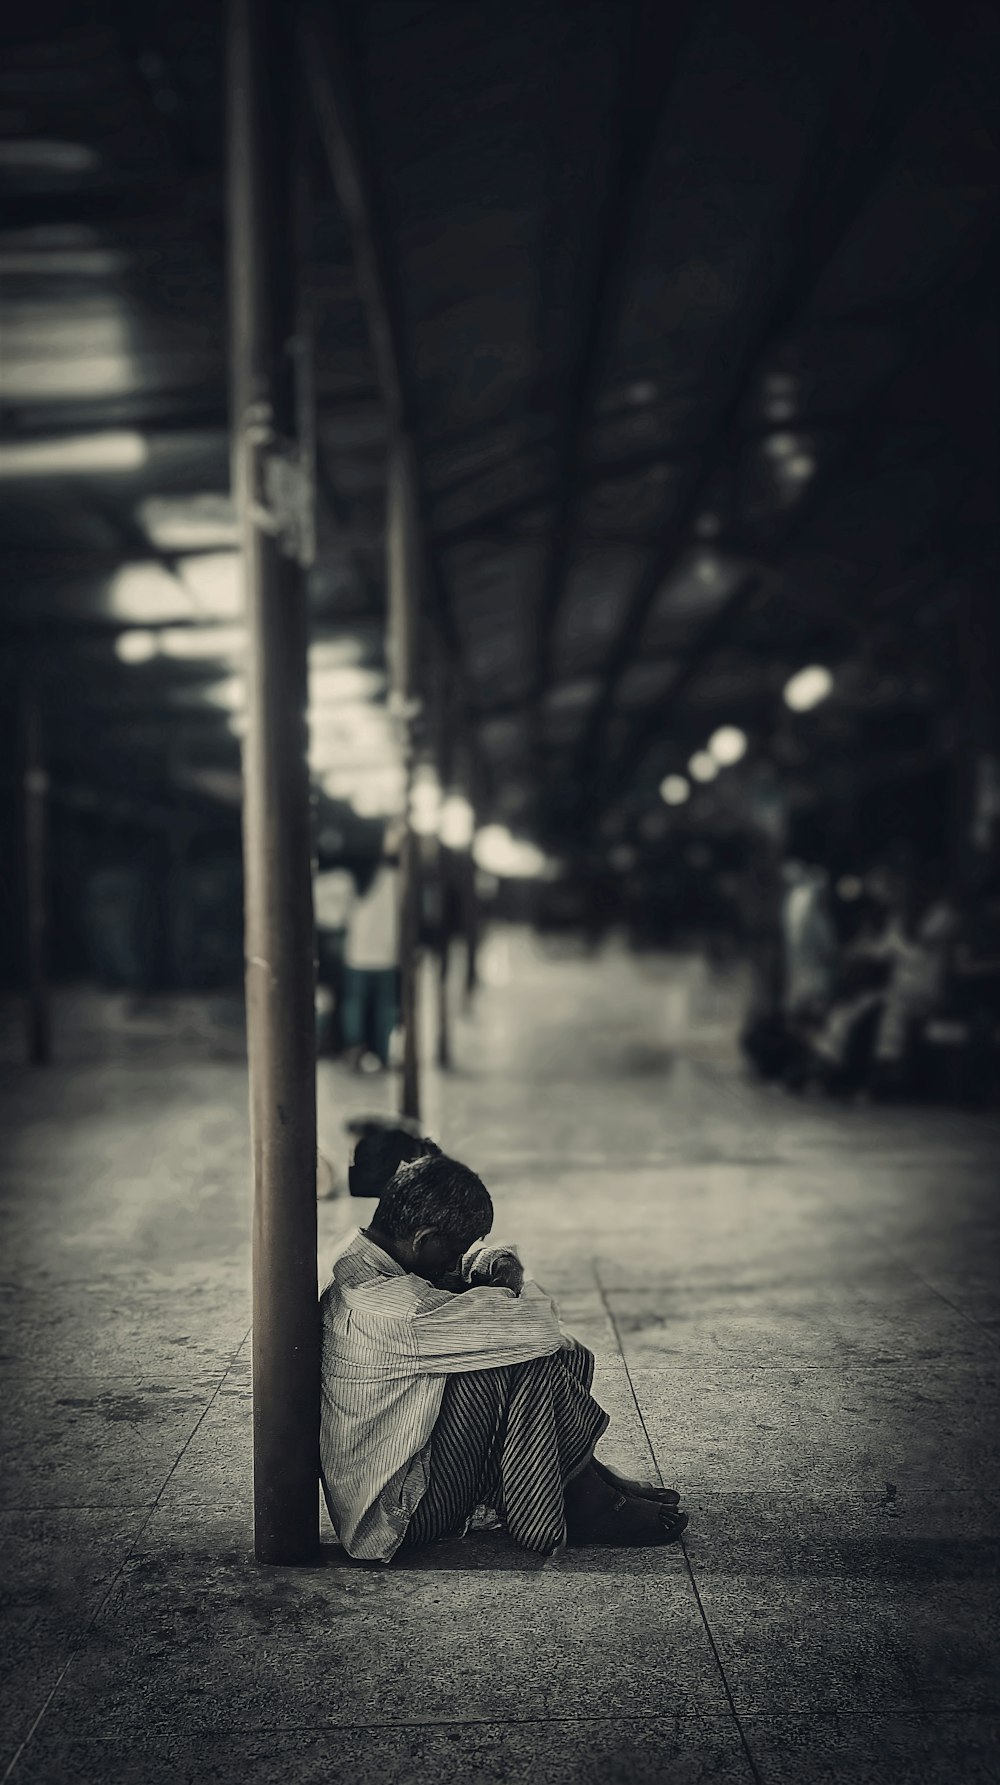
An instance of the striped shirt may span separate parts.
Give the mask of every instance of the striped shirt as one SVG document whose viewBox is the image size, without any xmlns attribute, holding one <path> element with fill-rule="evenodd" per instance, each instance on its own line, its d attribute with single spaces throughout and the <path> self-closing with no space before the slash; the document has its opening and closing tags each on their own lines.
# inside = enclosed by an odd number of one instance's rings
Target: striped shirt
<svg viewBox="0 0 1000 1785">
<path fill-rule="evenodd" d="M 448 1375 L 518 1364 L 559 1350 L 565 1342 L 553 1301 L 528 1279 L 519 1298 L 507 1289 L 478 1287 L 456 1295 L 408 1272 L 359 1230 L 345 1241 L 334 1258 L 332 1278 L 321 1299 L 321 1373 L 320 1468 L 329 1514 L 342 1545 L 354 1558 L 388 1561 L 402 1542 L 410 1520 L 427 1487 L 430 1442 Z"/>
</svg>

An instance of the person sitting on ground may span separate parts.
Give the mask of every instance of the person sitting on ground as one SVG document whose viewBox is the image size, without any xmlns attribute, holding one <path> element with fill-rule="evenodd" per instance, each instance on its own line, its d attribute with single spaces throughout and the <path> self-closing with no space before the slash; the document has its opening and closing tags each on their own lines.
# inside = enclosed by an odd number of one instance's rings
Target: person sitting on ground
<svg viewBox="0 0 1000 1785">
<path fill-rule="evenodd" d="M 493 1508 L 515 1544 L 548 1556 L 568 1544 L 643 1546 L 675 1542 L 688 1524 L 677 1493 L 621 1478 L 594 1455 L 609 1418 L 591 1395 L 595 1358 L 562 1330 L 553 1301 L 527 1276 L 512 1248 L 482 1247 L 494 1219 L 490 1196 L 476 1173 L 435 1149 L 397 1168 L 384 1187 L 372 1222 L 340 1245 L 322 1301 L 320 1469 L 327 1507 L 341 1545 L 353 1559 L 388 1561 L 402 1548 L 464 1536 L 477 1509 Z"/>
</svg>

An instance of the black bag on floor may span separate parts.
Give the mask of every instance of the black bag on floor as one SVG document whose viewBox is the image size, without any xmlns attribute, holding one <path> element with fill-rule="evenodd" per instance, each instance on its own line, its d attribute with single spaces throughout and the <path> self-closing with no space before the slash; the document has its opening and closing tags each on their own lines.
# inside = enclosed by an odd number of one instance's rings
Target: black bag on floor
<svg viewBox="0 0 1000 1785">
<path fill-rule="evenodd" d="M 403 1117 L 372 1117 L 354 1119 L 348 1123 L 348 1132 L 357 1137 L 353 1157 L 349 1169 L 349 1194 L 356 1197 L 379 1198 L 400 1164 L 433 1154 L 439 1154 L 441 1149 L 431 1140 L 422 1136 L 416 1124 Z"/>
</svg>

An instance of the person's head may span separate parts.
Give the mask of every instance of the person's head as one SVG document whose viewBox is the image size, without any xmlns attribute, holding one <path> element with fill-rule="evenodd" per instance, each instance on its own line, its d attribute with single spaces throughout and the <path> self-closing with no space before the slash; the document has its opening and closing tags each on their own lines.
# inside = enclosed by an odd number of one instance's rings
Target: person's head
<svg viewBox="0 0 1000 1785">
<path fill-rule="evenodd" d="M 494 1211 L 488 1191 L 478 1176 L 467 1167 L 436 1150 L 398 1168 L 382 1193 L 371 1227 L 390 1246 L 392 1255 L 403 1268 L 432 1281 L 456 1271 L 468 1248 L 491 1232 Z"/>
</svg>

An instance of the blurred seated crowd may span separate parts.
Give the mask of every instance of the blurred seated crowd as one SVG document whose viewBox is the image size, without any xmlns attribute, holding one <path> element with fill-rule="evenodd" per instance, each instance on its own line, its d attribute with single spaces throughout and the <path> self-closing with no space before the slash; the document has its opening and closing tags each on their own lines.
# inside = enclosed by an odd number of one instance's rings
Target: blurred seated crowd
<svg viewBox="0 0 1000 1785">
<path fill-rule="evenodd" d="M 995 877 L 962 898 L 951 889 L 940 869 L 899 859 L 877 864 L 860 880 L 850 882 L 852 922 L 837 921 L 829 878 L 824 868 L 793 859 L 783 863 L 780 924 L 780 994 L 770 1008 L 753 1010 L 742 1036 L 744 1052 L 759 1075 L 782 1082 L 791 1092 L 818 1086 L 831 1095 L 920 1100 L 941 1099 L 979 1105 L 994 1103 L 1000 1084 L 1000 883 Z"/>
</svg>

